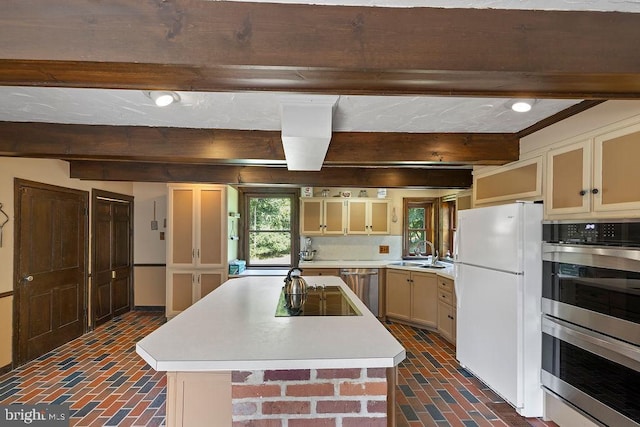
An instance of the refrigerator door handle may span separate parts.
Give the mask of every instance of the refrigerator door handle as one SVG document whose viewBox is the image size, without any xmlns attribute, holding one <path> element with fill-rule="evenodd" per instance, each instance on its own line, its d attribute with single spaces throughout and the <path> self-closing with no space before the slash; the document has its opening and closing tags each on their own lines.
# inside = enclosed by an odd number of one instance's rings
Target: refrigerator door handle
<svg viewBox="0 0 640 427">
<path fill-rule="evenodd" d="M 459 275 L 460 266 L 455 266 L 454 264 L 454 288 L 455 292 L 456 302 L 457 309 L 460 309 L 462 306 L 462 288 L 460 284 Z"/>
</svg>

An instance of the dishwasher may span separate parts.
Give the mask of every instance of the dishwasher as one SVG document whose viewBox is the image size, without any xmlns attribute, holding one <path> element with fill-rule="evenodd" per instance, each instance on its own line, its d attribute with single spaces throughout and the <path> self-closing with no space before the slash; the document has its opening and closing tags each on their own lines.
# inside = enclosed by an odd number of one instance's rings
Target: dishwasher
<svg viewBox="0 0 640 427">
<path fill-rule="evenodd" d="M 340 269 L 340 276 L 341 278 L 369 309 L 377 318 L 379 312 L 378 308 L 379 304 L 379 299 L 378 294 L 379 290 L 378 269 L 352 268 L 354 269 Z"/>
</svg>

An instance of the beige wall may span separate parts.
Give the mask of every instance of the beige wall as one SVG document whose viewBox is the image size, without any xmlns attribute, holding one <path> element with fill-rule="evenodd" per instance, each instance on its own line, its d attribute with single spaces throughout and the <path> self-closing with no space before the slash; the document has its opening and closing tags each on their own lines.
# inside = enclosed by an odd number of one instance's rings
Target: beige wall
<svg viewBox="0 0 640 427">
<path fill-rule="evenodd" d="M 150 306 L 155 307 L 166 306 L 165 298 L 166 292 L 165 288 L 166 280 L 166 266 L 135 266 L 134 271 L 134 282 L 135 286 L 134 293 L 134 306 L 139 307 Z"/>
<path fill-rule="evenodd" d="M 14 158 L 0 157 L 0 202 L 10 219 L 3 229 L 3 246 L 0 250 L 0 293 L 4 292 L 13 291 L 14 233 L 14 178 L 18 178 L 90 192 L 94 188 L 129 195 L 133 194 L 133 187 L 131 183 L 111 182 L 83 181 L 69 178 L 69 167 L 67 162 L 55 160 Z M 4 298 L 0 307 L 0 367 L 10 362 L 4 355 L 11 354 L 12 314 L 12 304 L 5 302 L 10 299 Z"/>
<path fill-rule="evenodd" d="M 166 233 L 165 220 L 167 216 L 167 186 L 163 183 L 133 183 L 134 207 L 134 264 L 165 264 L 166 260 Z M 154 215 L 154 204 L 155 202 L 156 219 L 158 226 L 158 230 L 152 230 L 151 225 Z"/>
</svg>

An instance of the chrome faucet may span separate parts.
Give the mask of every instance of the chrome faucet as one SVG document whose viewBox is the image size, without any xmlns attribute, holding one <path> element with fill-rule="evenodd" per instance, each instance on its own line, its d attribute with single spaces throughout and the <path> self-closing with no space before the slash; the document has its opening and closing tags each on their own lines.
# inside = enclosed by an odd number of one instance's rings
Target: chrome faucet
<svg viewBox="0 0 640 427">
<path fill-rule="evenodd" d="M 420 255 L 425 254 L 426 256 L 426 246 L 428 245 L 430 249 L 431 253 L 431 265 L 435 265 L 438 259 L 438 252 L 434 247 L 433 243 L 427 240 L 422 240 L 424 241 L 419 241 L 416 245 L 415 254 L 419 256 Z M 420 245 L 424 245 L 424 252 L 420 252 Z"/>
</svg>

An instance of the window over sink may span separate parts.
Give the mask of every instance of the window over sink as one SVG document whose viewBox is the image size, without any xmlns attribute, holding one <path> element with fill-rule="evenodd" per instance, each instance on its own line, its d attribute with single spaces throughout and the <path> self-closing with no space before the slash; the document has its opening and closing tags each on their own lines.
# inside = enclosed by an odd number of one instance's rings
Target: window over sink
<svg viewBox="0 0 640 427">
<path fill-rule="evenodd" d="M 453 238 L 456 227 L 457 210 L 455 197 L 444 197 L 440 198 L 403 198 L 403 257 L 422 255 L 432 255 L 430 246 L 426 241 L 432 243 L 434 248 L 439 251 L 439 256 L 444 257 L 448 252 L 453 254 Z"/>
<path fill-rule="evenodd" d="M 438 209 L 434 204 L 435 199 L 431 198 L 403 198 L 404 210 L 403 237 L 403 256 L 420 255 L 426 255 L 430 254 L 430 250 L 426 240 L 436 245 L 436 233 L 437 228 L 435 211 Z"/>
</svg>

